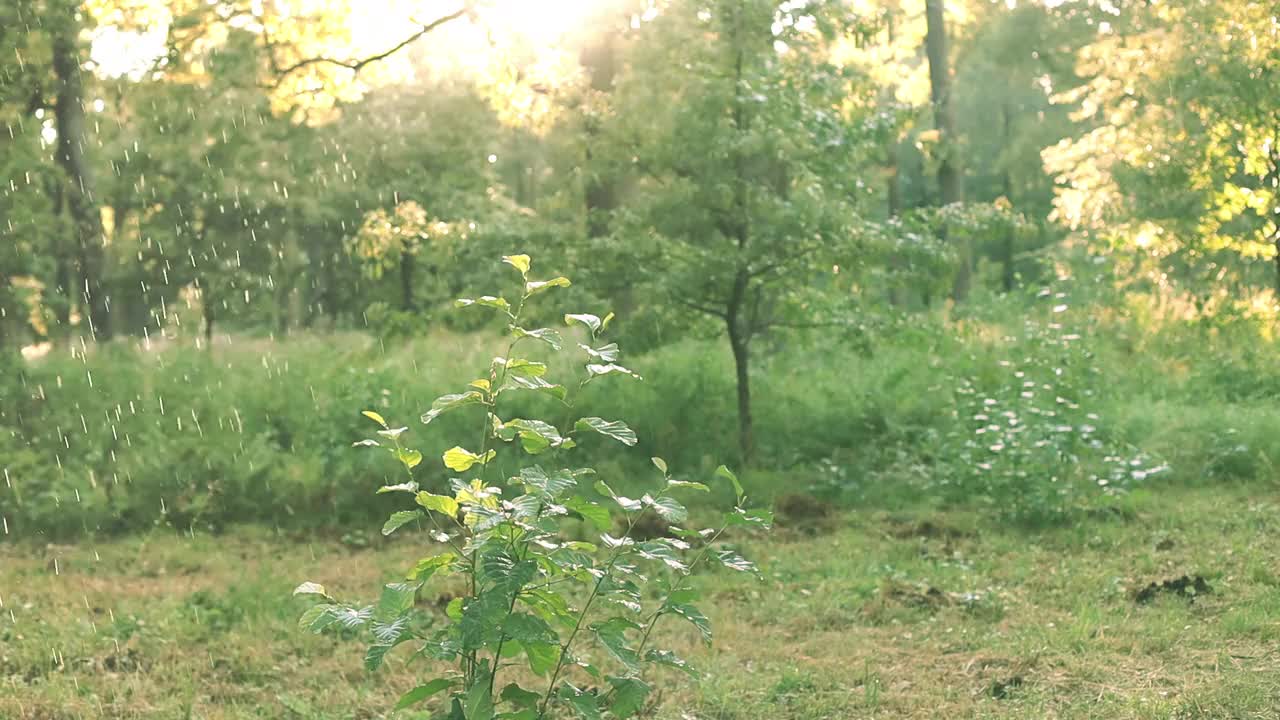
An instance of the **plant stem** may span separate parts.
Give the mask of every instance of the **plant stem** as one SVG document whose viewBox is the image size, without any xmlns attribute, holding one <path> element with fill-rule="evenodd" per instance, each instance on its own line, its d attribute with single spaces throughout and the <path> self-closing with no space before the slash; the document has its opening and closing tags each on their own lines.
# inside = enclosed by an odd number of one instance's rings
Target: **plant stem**
<svg viewBox="0 0 1280 720">
<path fill-rule="evenodd" d="M 610 576 L 610 571 L 622 554 L 627 546 L 625 543 L 619 545 L 610 559 L 594 586 L 576 621 L 575 625 L 568 638 L 561 646 L 561 652 L 541 704 L 537 719 L 541 720 L 545 717 L 551 696 L 555 688 L 555 684 L 563 669 L 570 647 L 578 634 L 585 619 L 605 579 Z M 628 527 L 623 536 L 624 541 L 629 538 L 640 513 L 636 512 L 628 515 Z"/>
</svg>

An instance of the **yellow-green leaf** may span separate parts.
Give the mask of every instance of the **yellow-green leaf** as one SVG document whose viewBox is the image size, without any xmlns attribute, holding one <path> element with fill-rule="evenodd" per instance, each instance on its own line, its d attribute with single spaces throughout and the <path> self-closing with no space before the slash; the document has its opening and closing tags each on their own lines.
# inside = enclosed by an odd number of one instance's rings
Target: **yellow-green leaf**
<svg viewBox="0 0 1280 720">
<path fill-rule="evenodd" d="M 555 287 L 569 287 L 571 283 L 568 278 L 562 276 L 546 281 L 532 281 L 526 282 L 525 291 L 525 296 L 531 296 Z"/>
<path fill-rule="evenodd" d="M 457 445 L 444 453 L 442 458 L 445 466 L 457 472 L 465 472 L 482 459 L 479 456 L 458 446 Z"/>
<path fill-rule="evenodd" d="M 385 428 L 387 427 L 387 423 L 383 417 L 379 413 L 370 410 L 362 411 L 362 414 L 376 422 Z"/>
<path fill-rule="evenodd" d="M 437 512 L 450 517 L 455 517 L 459 508 L 459 504 L 454 498 L 441 495 L 436 495 L 425 491 L 421 491 L 416 496 L 416 502 L 421 506 L 429 510 Z"/>
<path fill-rule="evenodd" d="M 422 453 L 416 450 L 411 450 L 399 449 L 396 453 L 397 457 L 407 468 L 411 469 L 417 466 L 422 460 Z"/>
<path fill-rule="evenodd" d="M 521 255 L 503 256 L 502 261 L 514 267 L 523 274 L 527 274 L 531 266 L 531 259 L 528 255 L 520 254 Z"/>
</svg>

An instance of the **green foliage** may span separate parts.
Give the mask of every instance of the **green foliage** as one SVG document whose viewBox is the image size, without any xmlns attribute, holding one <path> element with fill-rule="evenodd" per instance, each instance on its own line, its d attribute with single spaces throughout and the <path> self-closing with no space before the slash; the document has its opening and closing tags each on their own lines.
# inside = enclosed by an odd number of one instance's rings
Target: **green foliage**
<svg viewBox="0 0 1280 720">
<path fill-rule="evenodd" d="M 482 410 L 479 437 L 472 450 L 457 444 L 439 457 L 450 473 L 447 495 L 421 490 L 414 473 L 424 454 L 405 445 L 404 427 L 393 427 L 376 410 L 363 413 L 382 429 L 357 445 L 386 450 L 403 468 L 409 481 L 380 488 L 379 493 L 410 493 L 422 510 L 397 510 L 381 528 L 384 535 L 427 525 L 435 548 L 399 582 L 386 585 L 375 604 L 340 603 L 317 583 L 302 583 L 294 593 L 321 598 L 299 620 L 300 627 L 317 633 L 332 628 L 367 630 L 372 638 L 365 665 L 376 670 L 399 644 L 412 645 L 413 654 L 448 664 L 452 670 L 404 693 L 395 708 L 406 709 L 447 691 L 448 717 L 482 720 L 499 717 L 532 719 L 573 714 L 586 719 L 632 717 L 643 707 L 653 687 L 644 678 L 652 665 L 689 671 L 688 665 L 671 651 L 650 647 L 653 629 L 663 617 L 686 620 L 710 643 L 710 621 L 693 604 L 699 595 L 686 580 L 703 562 L 717 562 L 732 570 L 757 574 L 756 566 L 719 541 L 729 526 L 769 527 L 768 513 L 746 511 L 742 485 L 725 466 L 716 472 L 731 481 L 737 502 L 716 528 L 688 527 L 689 513 L 678 497 L 707 486 L 673 478 L 661 458 L 652 460 L 659 472 L 657 488 L 634 499 L 616 493 L 603 479 L 594 481 L 595 495 L 585 491 L 597 470 L 572 462 L 568 453 L 593 435 L 634 447 L 638 437 L 624 422 L 591 416 L 573 419 L 578 392 L 601 375 L 636 375 L 618 364 L 617 346 L 599 344 L 606 321 L 591 315 L 565 315 L 566 323 L 586 325 L 588 343 L 580 344 L 585 368 L 574 393 L 546 379 L 548 365 L 516 353 L 536 339 L 560 352 L 559 332 L 548 328 L 522 328 L 526 301 L 550 288 L 570 286 L 568 279 L 530 280 L 531 260 L 525 254 L 502 258 L 520 273 L 523 283 L 516 303 L 490 296 L 458 303 L 497 309 L 508 321 L 509 345 L 465 391 L 440 397 L 422 418 L 424 425 L 447 415 Z M 417 598 L 433 577 L 454 577 L 467 589 L 451 601 L 440 619 L 417 609 Z M 532 391 L 550 394 L 556 400 L 543 406 L 566 416 L 559 425 L 544 420 L 510 417 L 510 398 Z M 647 539 L 632 537 L 638 519 L 649 510 L 671 523 L 668 535 Z M 538 680 L 537 690 L 498 681 L 502 669 L 523 663 Z M 571 539 L 579 519 L 604 530 L 597 544 Z M 608 684 L 608 691 L 586 691 L 578 685 L 585 680 Z M 626 529 L 612 535 L 615 521 Z M 589 649 L 590 638 L 603 652 Z"/>
<path fill-rule="evenodd" d="M 1065 294 L 1042 293 L 1047 319 L 1027 319 L 1008 356 L 979 369 L 979 374 L 955 379 L 956 425 L 944 438 L 943 454 L 961 458 L 944 466 L 942 491 L 977 497 L 1005 517 L 1032 524 L 1060 521 L 1097 502 L 1098 497 L 1126 492 L 1150 477 L 1170 469 L 1124 443 L 1097 412 L 1097 395 L 1106 378 L 1096 360 L 1088 330 L 1078 332 L 1060 322 L 1068 308 Z"/>
<path fill-rule="evenodd" d="M 1046 168 L 1060 177 L 1055 202 L 1059 219 L 1096 240 L 1098 247 L 1133 257 L 1141 274 L 1166 283 L 1168 274 L 1199 287 L 1232 280 L 1268 280 L 1280 290 L 1280 195 L 1280 153 L 1277 149 L 1280 112 L 1267 100 L 1280 90 L 1280 43 L 1272 10 L 1247 0 L 1225 0 L 1213 3 L 1179 1 L 1134 8 L 1116 19 L 1113 31 L 1100 34 L 1081 51 L 1077 69 L 1083 81 L 1059 94 L 1059 103 L 1079 103 L 1084 132 L 1045 150 Z"/>
</svg>

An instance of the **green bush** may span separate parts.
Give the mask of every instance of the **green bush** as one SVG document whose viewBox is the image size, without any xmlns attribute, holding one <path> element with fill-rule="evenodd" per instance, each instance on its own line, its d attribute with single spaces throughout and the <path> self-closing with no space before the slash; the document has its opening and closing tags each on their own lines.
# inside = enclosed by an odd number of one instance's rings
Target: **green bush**
<svg viewBox="0 0 1280 720">
<path fill-rule="evenodd" d="M 673 651 L 652 647 L 654 626 L 664 618 L 687 621 L 710 643 L 710 621 L 692 604 L 699 596 L 687 579 L 700 564 L 715 562 L 735 571 L 758 572 L 752 563 L 718 541 L 729 527 L 768 527 L 768 513 L 745 510 L 742 485 L 723 465 L 717 470 L 735 489 L 736 505 L 714 529 L 692 529 L 688 511 L 676 497 L 710 490 L 705 484 L 674 478 L 661 458 L 651 458 L 661 482 L 637 500 L 618 493 L 592 468 L 584 467 L 572 451 L 582 444 L 637 444 L 637 435 L 622 421 L 579 415 L 575 403 L 582 388 L 608 383 L 608 376 L 638 377 L 619 363 L 618 345 L 598 341 L 611 316 L 565 315 L 565 322 L 588 328 L 587 343 L 579 344 L 584 368 L 577 383 L 559 384 L 546 363 L 528 357 L 525 347 L 539 344 L 559 353 L 564 342 L 557 329 L 523 329 L 525 302 L 551 288 L 569 286 L 569 280 L 530 281 L 528 255 L 503 258 L 521 273 L 522 287 L 514 304 L 493 295 L 458 303 L 493 308 L 509 320 L 506 351 L 485 364 L 482 376 L 435 400 L 421 419 L 426 425 L 448 416 L 468 416 L 473 427 L 455 436 L 475 450 L 456 444 L 439 456 L 453 476 L 444 495 L 422 489 L 413 471 L 426 462 L 424 453 L 407 445 L 407 427 L 392 427 L 377 410 L 363 412 L 382 429 L 356 445 L 386 450 L 403 469 L 408 480 L 382 486 L 378 494 L 411 495 L 417 507 L 393 512 L 382 527 L 382 535 L 425 529 L 437 547 L 408 571 L 404 581 L 387 584 L 374 604 L 339 602 L 317 583 L 303 583 L 294 593 L 320 598 L 299 620 L 307 631 L 367 631 L 371 639 L 364 665 L 374 671 L 401 645 L 413 646 L 413 654 L 443 663 L 452 669 L 405 692 L 394 709 L 407 709 L 445 692 L 449 717 L 488 720 L 499 717 L 526 720 L 566 716 L 627 718 L 638 714 L 648 705 L 655 669 L 697 673 Z M 458 576 L 466 589 L 440 613 L 417 608 L 419 596 L 434 577 Z M 554 400 L 543 420 L 515 409 L 510 399 L 535 395 Z M 641 519 L 651 513 L 668 523 L 656 537 L 645 537 L 636 532 Z M 521 686 L 512 666 L 525 664 L 538 681 L 537 691 Z M 584 525 L 599 535 L 600 545 L 573 539 Z M 578 489 L 594 479 L 594 494 Z M 586 649 L 589 637 L 600 651 Z"/>
</svg>

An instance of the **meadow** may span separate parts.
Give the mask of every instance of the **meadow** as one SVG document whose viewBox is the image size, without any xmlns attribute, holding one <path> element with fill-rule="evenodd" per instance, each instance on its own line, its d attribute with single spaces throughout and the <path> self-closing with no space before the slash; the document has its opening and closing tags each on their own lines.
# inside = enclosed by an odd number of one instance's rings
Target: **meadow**
<svg viewBox="0 0 1280 720">
<path fill-rule="evenodd" d="M 717 635 L 711 652 L 678 626 L 658 631 L 704 674 L 700 683 L 668 670 L 643 713 L 662 718 L 1036 717 L 1263 718 L 1280 707 L 1278 502 L 1273 467 L 1280 454 L 1280 411 L 1268 401 L 1279 375 L 1261 360 L 1270 344 L 1257 322 L 1189 322 L 1130 297 L 1130 311 L 1104 315 L 1051 298 L 989 303 L 984 316 L 885 318 L 856 336 L 777 336 L 758 382 L 760 460 L 742 475 L 747 494 L 776 512 L 774 533 L 733 537 L 760 566 L 761 578 L 708 568 L 694 574 Z M 148 717 L 387 717 L 392 700 L 422 674 L 423 663 L 392 654 L 377 674 L 359 668 L 363 648 L 352 633 L 308 634 L 296 624 L 307 604 L 289 593 L 303 578 L 361 597 L 435 544 L 426 533 L 378 534 L 387 513 L 404 506 L 372 491 L 396 477 L 394 463 L 351 444 L 368 430 L 361 408 L 404 420 L 424 455 L 439 455 L 448 426 L 415 422 L 432 399 L 495 351 L 482 336 L 440 331 L 423 340 L 389 344 L 367 335 L 226 338 L 213 346 L 108 347 L 82 355 L 56 352 L 25 367 L 13 415 L 28 442 L 5 453 L 0 558 L 0 716 L 19 718 Z M 582 400 L 581 411 L 625 418 L 641 438 L 633 452 L 598 457 L 600 475 L 622 490 L 640 492 L 651 455 L 662 456 L 680 476 L 698 480 L 734 451 L 731 359 L 714 343 L 692 340 L 628 360 L 644 381 L 621 380 Z M 437 616 L 460 589 L 446 579 L 418 596 L 419 611 Z M 723 488 L 689 510 L 708 517 Z"/>
</svg>

